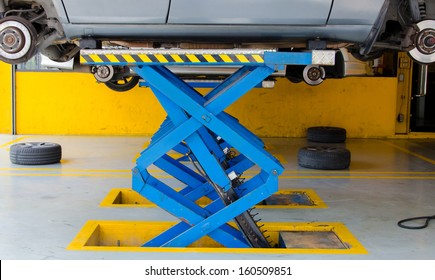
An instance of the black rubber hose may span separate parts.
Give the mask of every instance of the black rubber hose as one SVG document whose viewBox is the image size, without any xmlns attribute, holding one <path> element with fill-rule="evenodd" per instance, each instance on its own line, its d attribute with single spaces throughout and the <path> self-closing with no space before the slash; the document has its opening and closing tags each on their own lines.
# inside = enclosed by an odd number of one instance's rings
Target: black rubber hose
<svg viewBox="0 0 435 280">
<path fill-rule="evenodd" d="M 410 218 L 402 220 L 398 222 L 398 226 L 402 228 L 415 230 L 427 228 L 431 220 L 435 219 L 435 215 L 433 216 L 426 216 Z M 403 224 L 412 221 L 416 221 L 418 220 L 425 220 L 425 222 L 423 225 L 419 226 L 409 226 Z"/>
</svg>

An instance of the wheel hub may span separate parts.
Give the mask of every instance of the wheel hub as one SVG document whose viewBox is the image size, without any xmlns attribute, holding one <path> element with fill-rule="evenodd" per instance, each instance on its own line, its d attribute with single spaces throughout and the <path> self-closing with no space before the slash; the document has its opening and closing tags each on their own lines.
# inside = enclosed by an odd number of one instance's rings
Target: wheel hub
<svg viewBox="0 0 435 280">
<path fill-rule="evenodd" d="M 97 66 L 91 71 L 94 73 L 94 77 L 98 80 L 97 81 L 105 83 L 106 82 L 111 81 L 114 76 L 115 72 L 113 66 L 109 65 L 99 65 L 101 66 Z"/>
<path fill-rule="evenodd" d="M 313 81 L 317 81 L 321 76 L 321 72 L 319 68 L 314 68 L 314 67 L 310 69 L 307 74 L 308 78 Z"/>
<path fill-rule="evenodd" d="M 37 32 L 31 22 L 19 16 L 8 16 L 0 19 L 0 60 L 4 61 L 11 64 L 16 64 L 25 62 L 36 52 L 36 46 Z"/>
<path fill-rule="evenodd" d="M 6 52 L 9 53 L 15 53 L 19 52 L 23 49 L 25 40 L 24 38 L 24 34 L 18 29 L 14 27 L 10 27 L 3 30 L 0 35 L 1 48 Z"/>
<path fill-rule="evenodd" d="M 433 29 L 428 29 L 420 32 L 417 38 L 417 47 L 423 54 L 427 54 L 427 55 L 435 53 L 435 30 Z"/>
<path fill-rule="evenodd" d="M 323 67 L 316 65 L 310 65 L 306 66 L 303 72 L 303 78 L 306 83 L 313 86 L 321 84 L 324 80 L 325 76 L 325 71 Z"/>
</svg>

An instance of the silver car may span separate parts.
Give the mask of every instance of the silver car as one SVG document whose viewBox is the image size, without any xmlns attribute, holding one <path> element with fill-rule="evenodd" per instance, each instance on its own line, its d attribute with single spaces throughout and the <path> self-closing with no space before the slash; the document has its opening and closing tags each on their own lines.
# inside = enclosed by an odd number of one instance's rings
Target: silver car
<svg viewBox="0 0 435 280">
<path fill-rule="evenodd" d="M 284 51 L 300 51 L 310 49 L 333 49 L 346 48 L 356 57 L 362 60 L 368 60 L 381 56 L 384 50 L 407 51 L 416 62 L 428 64 L 435 61 L 435 0 L 427 0 L 249 0 L 0 0 L 0 59 L 8 63 L 22 63 L 29 59 L 38 51 L 57 62 L 67 61 L 75 57 L 81 48 L 121 47 L 126 48 L 247 48 L 274 48 Z"/>
</svg>

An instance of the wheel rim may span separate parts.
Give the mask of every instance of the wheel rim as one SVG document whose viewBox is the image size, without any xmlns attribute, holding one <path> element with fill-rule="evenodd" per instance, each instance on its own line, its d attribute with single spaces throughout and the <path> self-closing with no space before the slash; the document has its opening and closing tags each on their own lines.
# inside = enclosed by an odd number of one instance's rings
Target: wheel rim
<svg viewBox="0 0 435 280">
<path fill-rule="evenodd" d="M 427 20 L 420 22 L 416 25 L 418 32 L 415 37 L 415 46 L 409 53 L 412 58 L 418 62 L 422 63 L 427 64 L 435 62 L 435 20 Z"/>
<path fill-rule="evenodd" d="M 306 66 L 303 72 L 303 77 L 305 82 L 309 85 L 315 86 L 320 84 L 324 81 L 325 75 L 326 74 L 324 68 L 320 66 L 309 65 L 307 66 Z"/>
<path fill-rule="evenodd" d="M 26 56 L 29 52 L 31 48 L 32 44 L 32 37 L 30 32 L 28 28 L 23 24 L 17 21 L 9 20 L 0 24 L 0 55 L 7 59 L 13 60 L 20 59 Z"/>
<path fill-rule="evenodd" d="M 95 69 L 94 77 L 98 80 L 97 81 L 105 83 L 111 81 L 115 73 L 113 66 L 109 65 L 103 65 L 101 66 L 97 66 Z"/>
</svg>

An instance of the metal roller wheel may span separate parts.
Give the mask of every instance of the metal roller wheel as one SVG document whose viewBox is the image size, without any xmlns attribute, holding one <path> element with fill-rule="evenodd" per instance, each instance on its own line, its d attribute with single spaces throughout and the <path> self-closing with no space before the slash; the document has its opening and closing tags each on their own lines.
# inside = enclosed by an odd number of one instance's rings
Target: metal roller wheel
<svg viewBox="0 0 435 280">
<path fill-rule="evenodd" d="M 36 43 L 37 33 L 35 27 L 30 22 L 23 18 L 16 16 L 9 16 L 0 20 L 0 60 L 12 64 L 17 64 L 26 62 L 36 53 Z"/>
<path fill-rule="evenodd" d="M 132 89 L 139 83 L 140 77 L 138 76 L 131 76 L 129 77 L 125 77 L 119 80 L 111 80 L 107 82 L 105 82 L 105 85 L 112 90 L 119 92 L 123 92 L 128 91 Z"/>
</svg>

